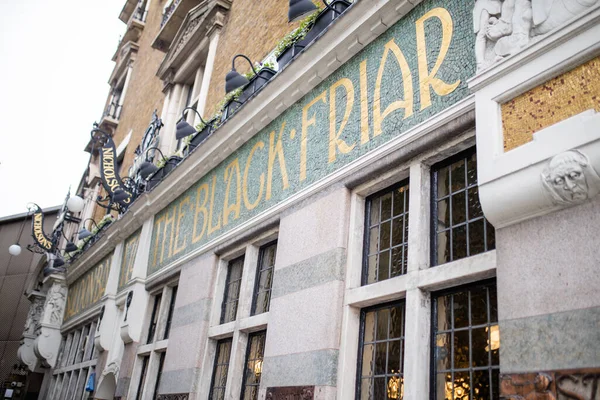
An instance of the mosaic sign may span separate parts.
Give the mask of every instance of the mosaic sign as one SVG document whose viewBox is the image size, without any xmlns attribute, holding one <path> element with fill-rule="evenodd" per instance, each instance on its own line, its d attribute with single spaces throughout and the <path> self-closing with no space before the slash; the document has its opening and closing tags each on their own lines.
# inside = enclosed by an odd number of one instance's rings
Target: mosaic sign
<svg viewBox="0 0 600 400">
<path fill-rule="evenodd" d="M 79 314 L 98 302 L 104 294 L 109 274 L 112 254 L 106 257 L 74 282 L 68 289 L 67 304 L 64 319 L 67 320 Z"/>
<path fill-rule="evenodd" d="M 271 123 L 159 213 L 155 217 L 149 264 L 150 274 L 300 191 L 308 187 L 464 98 L 469 94 L 466 81 L 475 74 L 474 40 L 472 18 L 473 1 L 455 0 L 451 1 L 431 0 L 419 4 L 413 10 Z"/>
<path fill-rule="evenodd" d="M 141 229 L 135 233 L 130 236 L 125 242 L 121 262 L 121 267 L 119 276 L 118 287 L 119 292 L 131 278 L 132 274 L 138 247 L 140 238 Z"/>
</svg>

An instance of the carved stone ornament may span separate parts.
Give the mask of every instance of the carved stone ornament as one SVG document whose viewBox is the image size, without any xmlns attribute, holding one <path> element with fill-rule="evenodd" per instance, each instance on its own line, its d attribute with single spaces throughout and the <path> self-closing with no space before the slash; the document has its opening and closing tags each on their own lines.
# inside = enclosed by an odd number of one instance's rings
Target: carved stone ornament
<svg viewBox="0 0 600 400">
<path fill-rule="evenodd" d="M 44 307 L 44 313 L 43 322 L 49 324 L 59 326 L 62 324 L 67 294 L 67 287 L 60 283 L 55 282 L 48 291 Z"/>
<path fill-rule="evenodd" d="M 174 54 L 178 53 L 179 51 L 186 43 L 192 35 L 196 28 L 202 20 L 205 14 L 201 14 L 190 21 L 183 32 L 175 48 Z"/>
<path fill-rule="evenodd" d="M 569 399 L 580 400 L 598 400 L 600 397 L 600 369 L 585 369 L 583 370 L 573 370 L 510 374 L 501 375 L 500 390 L 500 399 L 505 400 L 565 400 Z"/>
<path fill-rule="evenodd" d="M 591 165 L 588 157 L 582 152 L 575 150 L 571 150 L 559 154 L 555 156 L 549 161 L 545 170 L 541 175 L 542 183 L 547 192 L 551 197 L 554 204 L 561 205 L 567 205 L 578 204 L 600 193 L 600 176 Z"/>
<path fill-rule="evenodd" d="M 42 317 L 35 334 L 36 335 L 33 347 L 33 352 L 43 366 L 55 367 L 59 349 L 62 339 L 60 329 L 63 319 L 65 307 L 67 291 L 66 283 L 63 276 L 52 275 L 44 282 L 50 285 L 46 296 Z"/>
<path fill-rule="evenodd" d="M 32 295 L 30 299 L 31 303 L 28 314 L 25 324 L 24 329 L 24 335 L 34 335 L 37 328 L 38 328 L 43 312 L 44 308 L 45 296 Z"/>
<path fill-rule="evenodd" d="M 474 31 L 476 35 L 475 49 L 478 71 L 486 68 L 493 63 L 511 55 L 523 48 L 533 41 L 562 25 L 573 17 L 581 14 L 595 5 L 600 4 L 600 0 L 477 0 L 473 11 Z"/>
</svg>

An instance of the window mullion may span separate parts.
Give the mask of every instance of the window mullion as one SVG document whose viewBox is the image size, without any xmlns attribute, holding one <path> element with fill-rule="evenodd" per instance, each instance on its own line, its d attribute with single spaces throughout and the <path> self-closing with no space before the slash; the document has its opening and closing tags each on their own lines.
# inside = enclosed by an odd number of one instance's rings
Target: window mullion
<svg viewBox="0 0 600 400">
<path fill-rule="evenodd" d="M 404 399 L 429 400 L 430 354 L 431 314 L 431 305 L 430 294 L 419 289 L 415 288 L 407 291 L 406 297 L 405 320 L 404 325 L 411 328 L 405 330 L 404 337 L 405 342 L 403 347 L 404 359 Z"/>
<path fill-rule="evenodd" d="M 429 167 L 421 163 L 416 163 L 410 166 L 409 197 L 409 207 L 408 214 L 409 218 L 408 237 L 407 246 L 409 250 L 407 264 L 408 273 L 424 269 L 429 268 L 430 264 L 430 208 L 430 187 L 431 183 Z"/>
</svg>

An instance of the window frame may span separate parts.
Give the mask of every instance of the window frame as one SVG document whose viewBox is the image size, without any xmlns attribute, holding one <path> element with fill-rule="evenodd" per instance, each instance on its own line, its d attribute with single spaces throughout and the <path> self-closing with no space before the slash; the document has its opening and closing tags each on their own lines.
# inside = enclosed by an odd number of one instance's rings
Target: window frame
<svg viewBox="0 0 600 400">
<path fill-rule="evenodd" d="M 258 262 L 257 262 L 255 279 L 250 312 L 250 316 L 258 315 L 269 312 L 270 308 L 272 291 L 274 274 L 275 274 L 275 266 L 277 254 L 278 240 L 276 239 L 259 247 Z M 260 277 L 262 272 L 270 269 L 272 270 L 272 275 L 271 284 L 268 291 L 269 293 L 269 298 L 268 305 L 266 310 L 260 313 L 256 313 L 256 309 L 258 297 L 259 293 L 263 293 L 267 291 L 258 292 L 260 285 Z M 262 269 L 263 261 L 265 257 L 264 250 L 272 246 L 275 246 L 275 257 L 274 262 L 272 266 L 266 269 Z"/>
<path fill-rule="evenodd" d="M 257 389 L 257 399 L 258 397 L 258 392 L 260 388 L 260 384 L 262 380 L 262 372 L 258 384 L 246 385 L 247 373 L 247 369 L 246 367 L 249 361 L 250 351 L 251 350 L 252 338 L 260 335 L 264 335 L 263 343 L 263 347 L 262 360 L 264 366 L 264 351 L 266 343 L 267 333 L 267 329 L 253 332 L 248 335 L 248 337 L 246 349 L 246 353 L 244 359 L 244 369 L 242 377 L 241 391 L 240 396 L 240 400 L 244 400 L 244 395 L 247 387 L 251 386 L 255 386 Z"/>
<path fill-rule="evenodd" d="M 431 298 L 430 352 L 430 372 L 429 374 L 430 400 L 442 400 L 437 398 L 436 378 L 437 376 L 436 342 L 437 329 L 438 307 L 437 299 L 447 295 L 452 295 L 478 288 L 485 287 L 488 292 L 490 287 L 497 288 L 497 282 L 496 278 L 490 278 L 460 285 L 454 286 L 437 291 L 430 292 Z M 484 325 L 499 325 L 499 319 L 497 314 L 497 319 L 496 324 L 493 324 L 490 318 L 490 304 L 487 303 L 487 310 L 488 322 Z M 468 372 L 470 375 L 474 368 L 478 370 L 484 370 L 484 367 L 474 367 L 471 364 L 467 369 L 459 368 L 462 372 Z M 470 332 L 472 329 L 470 307 L 470 300 L 469 303 L 469 323 L 466 330 Z M 500 363 L 495 367 L 489 364 L 485 370 L 497 369 L 500 373 Z M 471 353 L 472 345 L 472 339 L 469 335 L 469 354 Z M 452 348 L 450 363 L 454 362 L 453 354 L 454 344 L 451 343 Z M 490 388 L 493 394 L 493 381 L 490 379 Z M 500 380 L 499 378 L 497 388 L 499 397 L 500 387 Z M 449 370 L 453 371 L 456 369 L 453 364 Z M 455 330 L 453 326 L 450 330 L 453 334 Z M 464 327 L 458 331 L 465 331 Z M 498 312 L 498 308 L 496 303 L 496 312 Z M 499 398 L 492 395 L 491 398 Z M 469 384 L 473 383 L 470 379 Z M 471 397 L 469 392 L 469 399 Z"/>
<path fill-rule="evenodd" d="M 239 305 L 241 293 L 243 277 L 244 275 L 244 267 L 246 260 L 246 254 L 244 254 L 231 260 L 227 261 L 227 273 L 223 292 L 223 296 L 221 306 L 220 325 L 236 321 L 238 319 Z M 231 300 L 229 297 L 229 288 L 232 283 L 230 280 L 231 276 L 232 269 L 236 264 L 237 262 L 241 262 L 241 269 L 240 278 L 236 281 L 239 283 L 238 286 L 237 296 L 235 300 Z M 228 304 L 233 302 L 235 301 L 236 305 L 235 314 L 232 320 L 229 321 L 225 321 L 226 317 L 226 310 Z"/>
<path fill-rule="evenodd" d="M 388 193 L 392 193 L 392 200 L 393 198 L 393 192 L 397 189 L 406 186 L 410 198 L 410 176 L 398 181 L 380 190 L 365 197 L 364 202 L 363 240 L 362 260 L 361 281 L 361 286 L 366 286 L 390 279 L 395 277 L 390 277 L 386 279 L 368 283 L 368 265 L 369 251 L 371 210 L 372 200 L 383 196 Z M 410 200 L 409 203 L 409 207 L 401 214 L 404 218 L 408 217 L 410 221 Z M 405 273 L 397 275 L 398 276 L 406 275 L 408 272 L 408 255 L 406 255 L 406 263 L 407 269 Z M 408 237 L 406 241 L 396 247 L 405 246 L 408 250 Z M 380 211 L 379 221 L 378 225 L 381 226 L 381 208 Z M 407 236 L 410 236 L 408 225 L 406 228 Z M 393 222 L 395 216 L 391 215 L 390 218 L 390 222 Z M 392 248 L 391 243 L 390 244 L 389 251 L 391 252 Z M 392 239 L 391 237 L 392 233 L 390 231 L 390 243 Z M 379 254 L 379 246 L 377 254 Z M 393 228 L 390 225 L 390 230 Z"/>
<path fill-rule="evenodd" d="M 406 312 L 407 306 L 405 298 L 400 298 L 398 299 L 378 304 L 360 309 L 359 324 L 358 351 L 356 366 L 356 379 L 354 400 L 360 400 L 361 387 L 362 381 L 362 367 L 364 352 L 365 322 L 366 313 L 376 311 L 383 309 L 388 309 L 395 306 L 403 305 L 403 322 L 402 326 L 403 334 L 399 339 L 401 343 L 401 355 L 400 360 L 402 361 L 405 355 L 404 349 L 406 341 Z M 402 371 L 401 376 L 404 377 L 404 365 L 402 364 Z M 389 354 L 386 352 L 386 366 Z M 389 337 L 386 342 L 390 342 Z"/>
<path fill-rule="evenodd" d="M 214 392 L 214 385 L 216 376 L 217 368 L 221 365 L 227 365 L 227 372 L 225 382 L 225 386 L 222 387 L 223 392 L 224 396 L 227 389 L 227 381 L 229 378 L 229 374 L 231 359 L 231 355 L 233 348 L 233 337 L 218 340 L 216 344 L 216 348 L 213 365 L 211 377 L 210 389 L 208 399 L 212 399 Z M 218 364 L 221 350 L 220 346 L 225 344 L 230 343 L 229 350 L 229 356 L 226 364 Z"/>
<path fill-rule="evenodd" d="M 493 248 L 488 248 L 488 226 L 492 226 L 485 217 L 482 210 L 482 216 L 471 220 L 465 214 L 465 221 L 458 225 L 467 226 L 466 236 L 467 256 L 459 258 L 450 257 L 450 260 L 442 263 L 439 262 L 438 251 L 438 214 L 439 210 L 438 205 L 438 172 L 442 169 L 467 158 L 477 154 L 477 147 L 473 145 L 440 161 L 433 164 L 430 168 L 430 226 L 430 268 L 440 266 L 452 262 L 464 259 L 496 249 L 495 248 L 495 239 Z M 469 239 L 468 226 L 471 221 L 481 220 L 481 218 L 484 222 L 484 251 L 473 254 L 469 251 Z M 467 193 L 469 189 L 468 181 L 465 180 L 465 188 L 452 193 L 451 187 L 449 194 L 443 197 L 451 198 L 456 193 L 462 192 Z M 452 221 L 452 207 L 451 203 L 449 207 L 450 217 L 449 215 L 450 226 L 448 230 L 451 232 L 454 228 Z M 474 187 L 479 187 L 479 180 L 477 176 L 477 183 Z M 449 245 L 452 252 L 453 239 Z M 465 197 L 465 207 L 468 207 L 467 200 Z M 465 169 L 465 176 L 467 172 Z"/>
</svg>

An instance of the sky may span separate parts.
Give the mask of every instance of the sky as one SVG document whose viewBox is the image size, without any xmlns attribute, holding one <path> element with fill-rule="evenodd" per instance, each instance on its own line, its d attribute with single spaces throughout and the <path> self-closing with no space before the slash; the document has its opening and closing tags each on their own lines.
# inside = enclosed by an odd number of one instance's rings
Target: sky
<svg viewBox="0 0 600 400">
<path fill-rule="evenodd" d="M 89 161 L 89 153 L 84 152 L 94 120 L 99 122 L 109 90 L 108 80 L 115 64 L 111 60 L 126 26 L 117 18 L 126 0 L 0 0 L 0 217 L 26 212 L 27 203 L 34 202 L 44 208 L 63 204 L 70 185 L 73 194 Z"/>
</svg>

